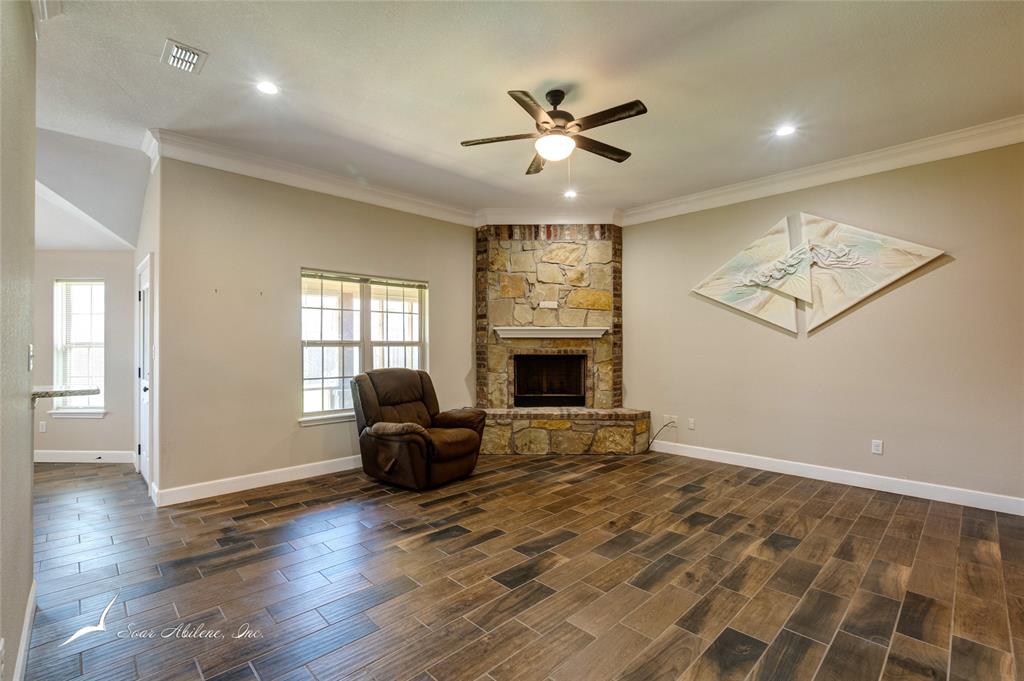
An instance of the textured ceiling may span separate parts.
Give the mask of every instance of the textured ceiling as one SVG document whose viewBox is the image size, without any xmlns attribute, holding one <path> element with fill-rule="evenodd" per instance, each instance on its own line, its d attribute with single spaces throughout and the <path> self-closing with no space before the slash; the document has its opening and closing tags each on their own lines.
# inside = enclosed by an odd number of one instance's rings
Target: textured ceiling
<svg viewBox="0 0 1024 681">
<path fill-rule="evenodd" d="M 42 25 L 38 64 L 38 114 L 40 127 L 137 148 L 147 128 L 163 128 L 472 210 L 564 206 L 567 163 L 555 163 L 538 176 L 523 175 L 533 152 L 528 140 L 464 149 L 462 139 L 531 131 L 531 120 L 504 92 L 510 89 L 530 89 L 539 100 L 552 85 L 570 92 L 562 107 L 580 116 L 639 97 L 650 108 L 648 115 L 593 130 L 592 137 L 634 152 L 622 166 L 579 151 L 573 155 L 572 170 L 581 209 L 628 208 L 847 156 L 1024 113 L 1024 3 L 543 3 L 65 2 L 64 14 Z M 164 39 L 170 37 L 209 52 L 205 69 L 195 77 L 176 72 L 158 63 Z M 261 78 L 276 81 L 283 91 L 276 97 L 261 96 L 252 85 Z M 774 138 L 771 130 L 782 121 L 795 121 L 800 130 L 790 138 Z"/>
</svg>

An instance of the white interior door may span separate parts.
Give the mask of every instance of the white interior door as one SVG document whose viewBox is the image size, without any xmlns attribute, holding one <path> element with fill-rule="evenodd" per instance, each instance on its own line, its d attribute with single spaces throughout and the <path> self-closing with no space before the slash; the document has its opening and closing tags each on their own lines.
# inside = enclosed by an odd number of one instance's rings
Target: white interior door
<svg viewBox="0 0 1024 681">
<path fill-rule="evenodd" d="M 138 467 L 148 485 L 151 481 L 150 457 L 151 445 L 151 414 L 152 392 L 151 379 L 152 363 L 151 359 L 152 353 L 152 309 L 149 262 L 148 258 L 138 269 L 138 322 L 137 337 L 139 345 L 137 354 L 139 365 L 137 371 L 138 399 Z"/>
</svg>

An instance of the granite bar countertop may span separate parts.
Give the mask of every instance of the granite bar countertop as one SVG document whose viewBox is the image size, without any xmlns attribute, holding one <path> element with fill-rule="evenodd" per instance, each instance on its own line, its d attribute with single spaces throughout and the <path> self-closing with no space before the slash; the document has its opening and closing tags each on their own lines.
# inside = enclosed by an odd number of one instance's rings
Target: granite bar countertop
<svg viewBox="0 0 1024 681">
<path fill-rule="evenodd" d="M 45 386 L 34 386 L 31 395 L 33 408 L 38 399 L 44 399 L 60 397 L 81 396 L 96 395 L 100 393 L 100 388 L 91 386 L 87 387 L 77 387 L 54 385 L 49 385 Z"/>
</svg>

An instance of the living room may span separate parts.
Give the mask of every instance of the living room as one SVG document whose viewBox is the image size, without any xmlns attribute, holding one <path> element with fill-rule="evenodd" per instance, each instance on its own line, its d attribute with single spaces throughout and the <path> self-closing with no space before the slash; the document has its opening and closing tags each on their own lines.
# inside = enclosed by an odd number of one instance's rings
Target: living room
<svg viewBox="0 0 1024 681">
<path fill-rule="evenodd" d="M 1024 665 L 1024 78 L 1024 3 L 122 3 L 0 2 L 3 317 L 0 434 L 0 679 L 252 679 L 1020 679 Z"/>
</svg>

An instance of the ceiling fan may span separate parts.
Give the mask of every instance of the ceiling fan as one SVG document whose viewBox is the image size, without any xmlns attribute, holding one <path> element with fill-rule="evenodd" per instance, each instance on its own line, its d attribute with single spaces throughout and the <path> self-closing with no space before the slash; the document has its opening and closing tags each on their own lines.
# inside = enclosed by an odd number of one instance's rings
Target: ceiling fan
<svg viewBox="0 0 1024 681">
<path fill-rule="evenodd" d="M 546 93 L 545 98 L 552 107 L 552 111 L 545 111 L 529 92 L 518 90 L 508 91 L 509 95 L 534 118 L 537 132 L 462 141 L 461 146 L 473 146 L 498 142 L 528 139 L 535 139 L 536 153 L 526 172 L 527 175 L 539 173 L 544 167 L 546 161 L 557 161 L 567 158 L 576 147 L 620 163 L 630 157 L 631 153 L 579 134 L 583 131 L 646 113 L 647 109 L 639 99 L 577 119 L 569 112 L 557 109 L 565 97 L 564 90 L 554 89 Z"/>
</svg>

